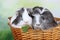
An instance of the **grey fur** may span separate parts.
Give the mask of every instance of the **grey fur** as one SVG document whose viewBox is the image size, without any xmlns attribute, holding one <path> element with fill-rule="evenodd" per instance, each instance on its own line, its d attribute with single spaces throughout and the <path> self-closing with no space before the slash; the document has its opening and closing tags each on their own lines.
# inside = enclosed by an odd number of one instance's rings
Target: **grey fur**
<svg viewBox="0 0 60 40">
<path fill-rule="evenodd" d="M 17 10 L 17 15 L 16 19 L 11 23 L 16 25 L 20 22 L 19 21 L 23 20 L 22 15 L 25 9 L 23 8 L 19 9 L 21 10 Z M 29 14 L 31 13 L 31 8 L 26 8 Z"/>
<path fill-rule="evenodd" d="M 21 8 L 21 9 L 17 11 L 17 15 L 16 19 L 11 23 L 16 25 L 20 22 L 19 21 L 23 20 L 22 17 L 22 13 L 24 12 L 24 8 Z"/>
<path fill-rule="evenodd" d="M 53 16 L 51 12 L 47 9 L 44 9 L 49 11 L 44 11 L 41 15 L 39 10 L 42 10 L 40 8 L 42 7 L 34 7 L 33 9 L 33 13 L 31 15 L 32 19 L 32 23 L 33 29 L 40 29 L 44 30 L 54 27 L 58 26 L 57 25 L 56 21 L 55 21 Z M 34 26 L 34 25 L 36 22 L 35 16 L 33 16 L 35 13 L 36 15 L 39 14 L 41 16 L 39 18 L 40 26 Z M 43 10 L 43 7 L 42 8 Z"/>
</svg>

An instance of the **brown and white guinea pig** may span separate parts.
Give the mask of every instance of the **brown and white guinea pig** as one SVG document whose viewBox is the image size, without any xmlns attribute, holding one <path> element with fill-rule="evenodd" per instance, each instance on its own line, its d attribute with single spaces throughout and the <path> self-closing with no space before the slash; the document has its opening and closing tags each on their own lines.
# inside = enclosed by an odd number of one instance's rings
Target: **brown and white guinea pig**
<svg viewBox="0 0 60 40">
<path fill-rule="evenodd" d="M 52 27 L 56 27 L 57 25 L 56 21 L 55 21 L 53 16 L 51 12 L 46 8 L 41 7 L 37 6 L 33 8 L 33 13 L 30 14 L 30 15 L 32 19 L 32 28 L 35 29 L 40 29 L 44 30 L 48 29 Z"/>
<path fill-rule="evenodd" d="M 20 9 L 19 9 L 15 15 L 11 18 L 11 23 L 13 27 L 20 28 L 24 25 L 27 24 L 31 26 L 32 20 L 32 18 L 28 15 L 32 12 L 30 12 L 31 10 L 31 8 L 22 8 Z"/>
</svg>

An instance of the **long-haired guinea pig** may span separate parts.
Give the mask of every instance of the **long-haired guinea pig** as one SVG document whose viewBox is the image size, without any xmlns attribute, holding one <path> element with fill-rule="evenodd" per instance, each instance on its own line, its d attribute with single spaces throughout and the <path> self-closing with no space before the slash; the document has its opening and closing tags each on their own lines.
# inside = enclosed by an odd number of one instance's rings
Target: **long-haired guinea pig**
<svg viewBox="0 0 60 40">
<path fill-rule="evenodd" d="M 29 15 L 31 12 L 30 13 L 31 9 L 29 8 L 21 8 L 21 9 L 17 11 L 16 15 L 15 15 L 11 18 L 11 22 L 14 27 L 20 28 L 25 24 L 27 24 L 31 26 L 32 20 L 32 19 Z"/>
<path fill-rule="evenodd" d="M 32 28 L 35 29 L 40 29 L 44 30 L 48 29 L 52 27 L 56 27 L 57 25 L 56 21 L 55 21 L 53 16 L 51 12 L 46 8 L 36 6 L 36 7 L 33 8 L 33 13 L 29 15 L 32 17 Z"/>
</svg>

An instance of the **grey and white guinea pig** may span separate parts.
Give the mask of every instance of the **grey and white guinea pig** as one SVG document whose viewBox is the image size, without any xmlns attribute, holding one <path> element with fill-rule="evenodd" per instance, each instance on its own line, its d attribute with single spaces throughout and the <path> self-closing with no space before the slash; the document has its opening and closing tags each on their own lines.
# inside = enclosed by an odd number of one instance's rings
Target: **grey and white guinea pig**
<svg viewBox="0 0 60 40">
<path fill-rule="evenodd" d="M 51 12 L 46 8 L 41 7 L 37 6 L 33 8 L 33 12 L 30 16 L 32 17 L 32 28 L 35 29 L 40 29 L 44 30 L 48 29 L 52 27 L 56 27 L 57 25 L 56 21 L 55 21 L 53 16 Z"/>
<path fill-rule="evenodd" d="M 31 25 L 32 21 L 32 18 L 28 15 L 32 12 L 30 12 L 31 8 L 21 8 L 21 9 L 17 11 L 16 15 L 14 15 L 11 19 L 11 23 L 18 26 L 23 26 L 26 22 L 26 24 Z"/>
<path fill-rule="evenodd" d="M 22 9 L 17 10 L 15 15 L 11 18 L 11 23 L 16 25 L 20 22 L 19 21 L 23 20 L 22 17 L 23 11 L 24 13 L 24 8 L 20 8 Z"/>
</svg>

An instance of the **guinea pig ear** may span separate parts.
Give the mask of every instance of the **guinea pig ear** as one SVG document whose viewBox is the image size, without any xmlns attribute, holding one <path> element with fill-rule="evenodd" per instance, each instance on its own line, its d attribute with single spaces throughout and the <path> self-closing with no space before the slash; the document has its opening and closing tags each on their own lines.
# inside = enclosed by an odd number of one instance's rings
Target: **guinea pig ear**
<svg viewBox="0 0 60 40">
<path fill-rule="evenodd" d="M 34 8 L 33 6 L 33 10 L 36 10 L 34 9 L 39 8 L 39 6 L 35 6 Z"/>
<path fill-rule="evenodd" d="M 28 14 L 31 18 L 33 13 L 33 12 L 32 8 L 27 8 Z"/>
<path fill-rule="evenodd" d="M 22 15 L 23 11 L 24 13 L 24 8 L 22 8 L 17 11 L 18 13 L 18 15 Z"/>
<path fill-rule="evenodd" d="M 32 8 L 27 8 L 28 14 L 31 14 L 33 12 Z"/>
<path fill-rule="evenodd" d="M 37 6 L 33 8 L 33 12 L 35 13 L 39 13 L 40 15 L 41 11 L 40 7 Z"/>
</svg>

